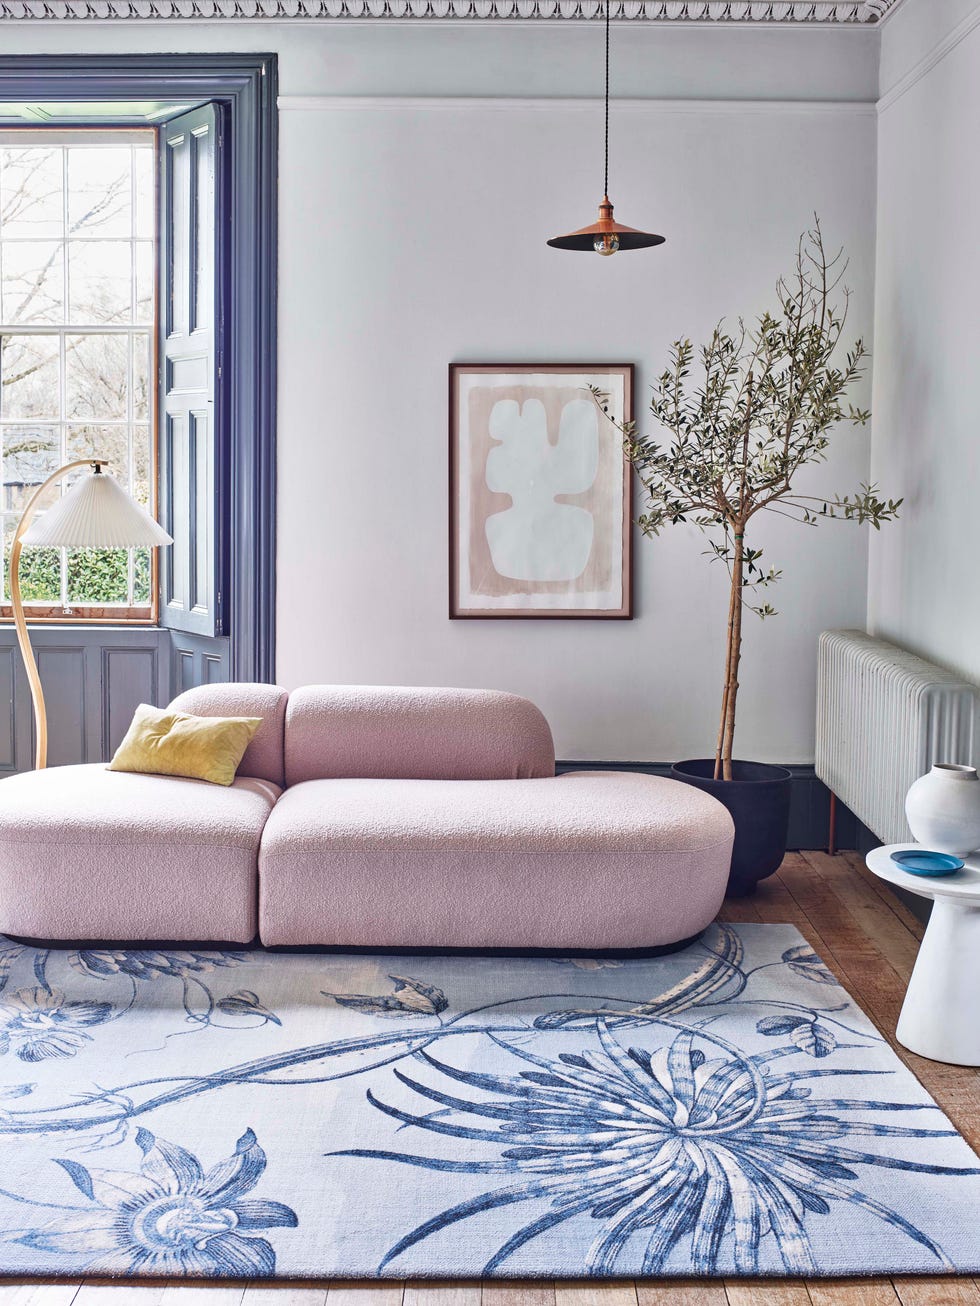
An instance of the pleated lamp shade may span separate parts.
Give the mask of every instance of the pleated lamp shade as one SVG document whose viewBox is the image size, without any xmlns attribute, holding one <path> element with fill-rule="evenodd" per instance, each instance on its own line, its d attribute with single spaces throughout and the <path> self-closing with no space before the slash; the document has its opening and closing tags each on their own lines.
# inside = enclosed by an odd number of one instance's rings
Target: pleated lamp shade
<svg viewBox="0 0 980 1306">
<path fill-rule="evenodd" d="M 23 537 L 23 543 L 30 546 L 116 548 L 160 546 L 172 543 L 172 537 L 108 474 L 96 472 L 81 477 L 56 504 L 33 522 Z"/>
</svg>

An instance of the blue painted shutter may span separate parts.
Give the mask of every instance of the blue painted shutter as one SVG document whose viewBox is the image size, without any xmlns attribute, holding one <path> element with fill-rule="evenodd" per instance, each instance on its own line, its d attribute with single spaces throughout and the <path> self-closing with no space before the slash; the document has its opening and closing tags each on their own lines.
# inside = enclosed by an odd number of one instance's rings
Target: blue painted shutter
<svg viewBox="0 0 980 1306">
<path fill-rule="evenodd" d="M 175 543 L 160 555 L 160 623 L 174 632 L 175 653 L 193 651 L 193 660 L 209 678 L 221 678 L 219 668 L 227 659 L 222 593 L 226 565 L 222 524 L 225 495 L 225 433 L 227 417 L 222 400 L 221 371 L 225 291 L 217 249 L 227 226 L 223 107 L 210 103 L 175 118 L 161 127 L 160 148 L 161 249 L 159 466 L 161 519 Z M 175 674 L 175 688 L 200 675 L 185 664 L 185 674 Z M 176 632 L 196 638 L 180 640 Z"/>
</svg>

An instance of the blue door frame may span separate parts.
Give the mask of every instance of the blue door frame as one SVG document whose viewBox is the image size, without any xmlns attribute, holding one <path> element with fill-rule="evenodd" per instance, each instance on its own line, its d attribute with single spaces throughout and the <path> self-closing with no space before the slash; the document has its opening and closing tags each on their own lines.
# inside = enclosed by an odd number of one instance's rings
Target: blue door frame
<svg viewBox="0 0 980 1306">
<path fill-rule="evenodd" d="M 100 56 L 0 56 L 0 99 L 22 101 L 215 101 L 228 106 L 232 141 L 227 203 L 231 228 L 219 236 L 218 257 L 235 292 L 229 297 L 222 352 L 221 385 L 229 438 L 223 442 L 219 480 L 226 488 L 227 506 L 220 514 L 222 607 L 229 644 L 227 674 L 231 680 L 269 682 L 275 680 L 276 345 L 277 257 L 277 60 L 275 54 L 179 54 Z"/>
</svg>

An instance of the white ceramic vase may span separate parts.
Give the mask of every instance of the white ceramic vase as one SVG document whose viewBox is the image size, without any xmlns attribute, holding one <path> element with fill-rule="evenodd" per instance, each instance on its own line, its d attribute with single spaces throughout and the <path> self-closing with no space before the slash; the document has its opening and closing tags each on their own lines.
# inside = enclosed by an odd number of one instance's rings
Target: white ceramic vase
<svg viewBox="0 0 980 1306">
<path fill-rule="evenodd" d="M 927 849 L 963 857 L 980 847 L 980 781 L 975 767 L 946 763 L 933 765 L 931 771 L 913 783 L 907 794 L 905 806 L 909 826 L 916 841 Z"/>
</svg>

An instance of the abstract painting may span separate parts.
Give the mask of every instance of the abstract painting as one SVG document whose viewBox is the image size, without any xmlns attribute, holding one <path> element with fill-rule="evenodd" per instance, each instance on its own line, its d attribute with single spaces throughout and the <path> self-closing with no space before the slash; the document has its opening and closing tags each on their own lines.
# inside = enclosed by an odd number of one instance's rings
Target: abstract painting
<svg viewBox="0 0 980 1306">
<path fill-rule="evenodd" d="M 450 617 L 574 617 L 631 618 L 631 478 L 617 425 L 631 418 L 633 365 L 451 364 L 450 369 Z"/>
</svg>

